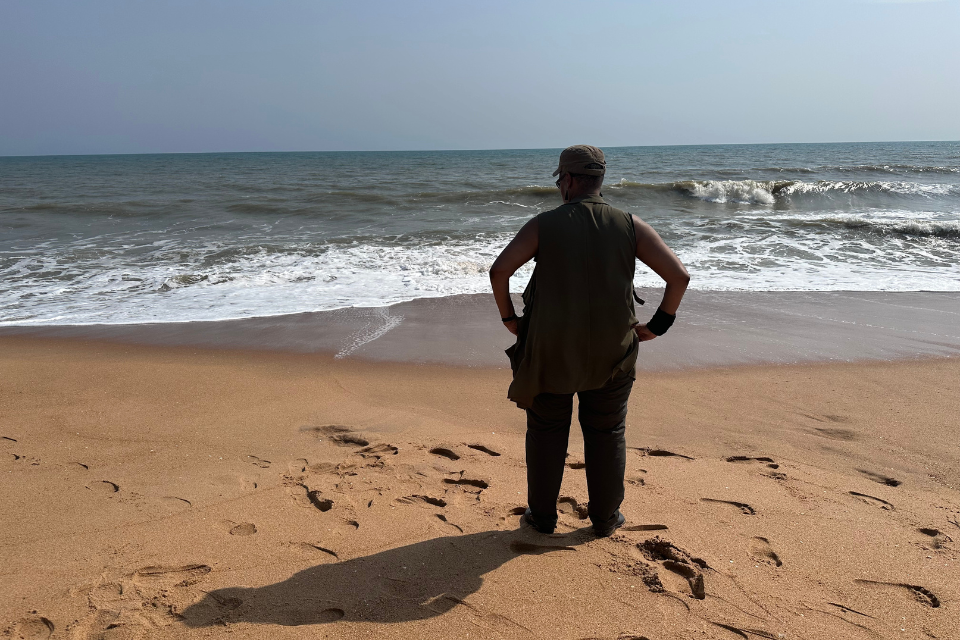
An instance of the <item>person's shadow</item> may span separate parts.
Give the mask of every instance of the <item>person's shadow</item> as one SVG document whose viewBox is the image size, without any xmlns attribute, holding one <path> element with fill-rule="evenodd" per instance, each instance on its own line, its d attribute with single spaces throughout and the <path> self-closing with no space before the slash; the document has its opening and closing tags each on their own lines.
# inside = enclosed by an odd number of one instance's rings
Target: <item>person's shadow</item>
<svg viewBox="0 0 960 640">
<path fill-rule="evenodd" d="M 276 624 L 288 626 L 325 623 L 344 620 L 386 623 L 426 619 L 445 613 L 459 604 L 472 608 L 462 600 L 482 586 L 482 576 L 522 554 L 575 553 L 575 547 L 594 538 L 589 528 L 547 537 L 524 528 L 511 531 L 487 531 L 473 534 L 437 538 L 345 561 L 319 565 L 300 571 L 284 581 L 261 587 L 229 587 L 213 591 L 181 613 L 183 622 L 192 627 L 241 622 Z"/>
</svg>

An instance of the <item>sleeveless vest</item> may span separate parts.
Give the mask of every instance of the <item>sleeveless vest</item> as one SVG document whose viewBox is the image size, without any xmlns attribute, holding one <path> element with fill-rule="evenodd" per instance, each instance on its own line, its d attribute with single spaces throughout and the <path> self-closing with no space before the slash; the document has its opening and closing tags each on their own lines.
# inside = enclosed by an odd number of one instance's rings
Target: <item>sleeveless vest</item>
<svg viewBox="0 0 960 640">
<path fill-rule="evenodd" d="M 607 204 L 599 196 L 589 196 L 538 215 L 539 245 L 534 273 L 523 295 L 524 311 L 519 326 L 517 343 L 506 350 L 515 376 L 507 394 L 520 408 L 529 408 L 538 393 L 570 393 L 600 388 L 617 374 L 625 374 L 634 377 L 639 341 L 631 326 L 637 323 L 632 292 L 636 258 L 636 235 L 630 215 Z"/>
</svg>

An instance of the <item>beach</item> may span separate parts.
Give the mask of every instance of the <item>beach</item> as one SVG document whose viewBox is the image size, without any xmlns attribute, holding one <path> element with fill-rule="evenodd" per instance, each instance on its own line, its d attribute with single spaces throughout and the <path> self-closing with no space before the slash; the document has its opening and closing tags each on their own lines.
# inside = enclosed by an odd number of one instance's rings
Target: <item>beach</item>
<svg viewBox="0 0 960 640">
<path fill-rule="evenodd" d="M 597 539 L 588 528 L 582 440 L 573 426 L 556 533 L 545 537 L 518 523 L 525 501 L 524 414 L 504 397 L 511 376 L 502 351 L 511 341 L 496 319 L 477 315 L 490 299 L 466 296 L 383 307 L 220 324 L 7 328 L 0 332 L 0 490 L 6 514 L 0 525 L 0 630 L 13 638 L 313 638 L 559 637 L 564 638 L 955 638 L 960 617 L 960 401 L 956 295 L 928 293 L 693 293 L 674 330 L 644 347 L 627 421 L 626 526 L 609 539 Z"/>
</svg>

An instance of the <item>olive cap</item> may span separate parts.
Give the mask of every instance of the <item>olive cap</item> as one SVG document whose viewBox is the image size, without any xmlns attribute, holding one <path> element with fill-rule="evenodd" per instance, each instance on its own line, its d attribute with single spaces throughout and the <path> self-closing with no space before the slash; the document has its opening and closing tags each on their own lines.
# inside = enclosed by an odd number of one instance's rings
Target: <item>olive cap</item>
<svg viewBox="0 0 960 640">
<path fill-rule="evenodd" d="M 588 145 L 575 145 L 567 148 L 561 153 L 558 167 L 552 175 L 555 176 L 562 172 L 598 176 L 603 176 L 605 172 L 605 161 L 603 151 L 596 147 Z"/>
</svg>

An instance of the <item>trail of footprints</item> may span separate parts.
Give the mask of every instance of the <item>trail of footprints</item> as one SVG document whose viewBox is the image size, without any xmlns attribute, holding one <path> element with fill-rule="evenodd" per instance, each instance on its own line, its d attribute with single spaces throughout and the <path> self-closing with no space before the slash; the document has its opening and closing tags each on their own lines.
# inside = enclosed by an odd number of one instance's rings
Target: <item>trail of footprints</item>
<svg viewBox="0 0 960 640">
<path fill-rule="evenodd" d="M 134 492 L 125 495 L 121 494 L 121 487 L 119 483 L 104 479 L 92 479 L 81 485 L 94 496 L 111 499 L 119 497 L 122 501 L 133 500 L 141 506 L 151 507 L 158 510 L 161 515 L 167 515 L 171 513 L 192 507 L 192 501 L 176 496 L 142 496 Z M 56 466 L 69 472 L 89 475 L 90 465 L 77 461 L 56 464 Z M 40 459 L 15 453 L 9 453 L 10 459 L 14 462 L 36 466 L 40 465 Z M 18 439 L 8 436 L 0 436 L 0 446 L 11 446 L 19 444 Z"/>
<path fill-rule="evenodd" d="M 654 537 L 631 547 L 638 553 L 632 558 L 618 557 L 609 569 L 616 572 L 640 577 L 651 592 L 660 593 L 667 591 L 656 568 L 658 566 L 686 580 L 690 598 L 703 599 L 707 596 L 703 574 L 712 570 L 706 563 L 661 537 Z M 857 579 L 855 583 L 875 588 L 887 588 L 904 590 L 923 606 L 939 609 L 941 602 L 935 594 L 923 586 L 906 583 Z M 783 566 L 783 562 L 767 537 L 755 536 L 749 540 L 749 556 L 757 563 L 779 568 Z M 847 494 L 864 503 L 883 510 L 892 511 L 896 508 L 890 501 L 851 489 Z M 735 455 L 724 459 L 731 463 L 759 463 L 776 471 L 780 466 L 774 459 L 766 456 Z M 952 541 L 951 537 L 938 529 L 930 527 L 919 527 L 917 532 L 931 539 L 931 548 L 935 550 Z M 705 497 L 700 499 L 703 503 L 733 507 L 745 515 L 756 515 L 756 510 L 750 505 L 742 502 Z M 712 624 L 745 638 L 755 636 L 772 638 L 777 637 L 760 629 L 742 628 L 707 620 Z M 820 428 L 815 430 L 818 436 L 850 441 L 859 437 L 854 431 L 837 428 Z M 900 480 L 865 469 L 856 470 L 868 479 L 884 486 L 895 488 L 903 484 Z M 675 458 L 694 461 L 692 457 L 657 448 L 635 448 L 641 456 Z M 622 527 L 621 532 L 667 530 L 667 525 L 652 524 L 648 525 L 630 525 Z M 869 618 L 873 617 L 840 604 L 829 603 L 836 608 Z M 787 479 L 785 474 L 775 471 L 768 476 L 778 480 Z M 836 422 L 843 421 L 835 416 L 826 416 L 826 420 Z M 960 529 L 960 522 L 949 521 Z"/>
<path fill-rule="evenodd" d="M 193 586 L 212 570 L 205 564 L 170 567 L 153 566 L 142 568 L 118 582 L 101 584 L 86 589 L 92 614 L 67 626 L 76 637 L 97 637 L 106 630 L 121 627 L 153 628 L 177 621 L 181 602 L 196 602 L 199 598 Z M 339 463 L 310 464 L 306 458 L 290 462 L 281 480 L 297 505 L 337 519 L 342 531 L 358 530 L 357 509 L 369 508 L 384 497 L 382 491 L 372 490 L 374 495 L 357 504 L 338 485 L 361 472 L 383 470 L 399 452 L 398 447 L 383 443 L 372 444 L 369 438 L 344 425 L 304 426 L 300 432 L 335 446 L 351 449 L 349 455 Z M 639 577 L 650 591 L 670 595 L 662 580 L 660 568 L 685 583 L 690 598 L 702 600 L 708 596 L 705 575 L 712 571 L 707 562 L 657 535 L 629 547 L 630 553 L 616 556 L 609 570 Z M 392 498 L 392 505 L 427 508 L 439 526 L 453 533 L 465 532 L 442 512 L 448 505 L 447 490 L 476 501 L 490 483 L 463 470 L 448 475 L 433 486 L 441 493 L 422 491 Z M 480 443 L 441 445 L 425 450 L 432 457 L 453 462 L 475 454 L 498 457 L 502 454 Z M 54 623 L 35 612 L 7 629 L 25 638 L 44 638 L 54 634 Z M 857 583 L 871 587 L 907 590 L 921 604 L 937 609 L 941 603 L 935 594 L 920 585 L 857 579 Z M 784 564 L 768 538 L 756 536 L 749 540 L 749 556 L 757 563 L 779 568 Z M 515 540 L 510 543 L 511 552 L 521 555 L 576 551 L 575 547 Z M 338 562 L 341 558 L 335 548 L 312 542 L 291 542 L 283 545 L 298 552 Z M 587 507 L 570 496 L 560 496 L 557 511 L 578 522 L 587 520 Z M 759 464 L 776 471 L 780 465 L 770 457 L 737 455 L 726 458 L 727 463 Z M 621 543 L 626 541 L 621 533 L 668 531 L 666 524 L 626 524 L 613 539 Z M 694 461 L 693 457 L 658 448 L 634 448 L 639 456 Z M 754 507 L 742 502 L 703 497 L 700 502 L 735 509 L 744 515 L 756 515 Z M 226 521 L 225 526 L 230 536 L 252 536 L 258 532 L 255 523 Z M 120 492 L 119 484 L 104 480 L 89 482 L 86 488 L 105 497 Z M 895 509 L 889 501 L 856 491 L 848 491 L 849 496 L 883 510 Z M 224 617 L 242 602 L 216 602 L 206 614 L 211 620 Z M 871 471 L 858 469 L 866 478 L 889 487 L 900 487 L 901 481 Z M 742 629 L 714 621 L 710 623 L 742 636 L 774 637 L 758 629 Z M 935 528 L 918 528 L 918 532 L 934 540 L 934 545 L 953 540 Z M 242 461 L 261 469 L 271 469 L 273 462 L 252 454 L 240 457 Z M 525 506 L 515 506 L 500 516 L 501 523 L 524 514 Z M 343 611 L 332 607 L 321 614 L 326 621 L 335 621 L 345 616 Z M 150 607 L 117 608 L 117 600 L 136 599 Z M 850 436 L 839 429 L 821 429 L 823 436 L 844 439 Z M 191 503 L 183 498 L 165 497 L 169 503 L 189 507 Z M 566 463 L 567 469 L 583 470 L 584 462 L 573 460 Z M 428 479 L 408 470 L 418 482 Z M 124 618 L 126 610 L 141 612 Z M 76 469 L 87 470 L 87 466 L 76 462 Z M 779 479 L 786 478 L 781 472 L 770 476 Z M 643 485 L 642 477 L 631 483 Z M 17 442 L 5 436 L 3 442 Z"/>
<path fill-rule="evenodd" d="M 337 519 L 340 529 L 346 531 L 359 529 L 358 510 L 369 509 L 377 502 L 388 500 L 395 506 L 419 506 L 433 511 L 432 516 L 438 527 L 449 532 L 463 533 L 463 528 L 450 520 L 443 510 L 449 506 L 447 492 L 453 490 L 466 497 L 472 496 L 475 503 L 481 493 L 490 486 L 488 480 L 473 475 L 464 470 L 448 473 L 447 477 L 438 478 L 432 492 L 423 490 L 427 477 L 407 464 L 391 463 L 400 451 L 396 446 L 385 443 L 372 443 L 370 438 L 345 425 L 324 425 L 301 427 L 302 433 L 333 445 L 350 449 L 349 455 L 338 463 L 327 462 L 311 465 L 307 459 L 298 459 L 288 465 L 288 474 L 284 475 L 282 481 L 295 503 Z M 496 457 L 502 454 L 482 444 L 470 443 L 461 445 L 441 445 L 426 450 L 427 455 L 450 461 L 459 461 L 469 454 Z M 416 485 L 420 490 L 389 498 L 379 487 L 384 484 L 395 487 Z M 373 477 L 368 473 L 385 471 L 389 467 L 394 475 L 388 482 L 369 484 Z M 366 490 L 353 486 L 351 478 L 365 472 L 364 480 L 369 486 Z M 371 496 L 358 501 L 360 494 Z M 247 456 L 252 461 L 260 460 L 255 456 Z M 349 490 L 343 487 L 344 482 L 350 484 Z M 296 543 L 316 547 L 312 543 Z M 336 553 L 323 547 L 324 552 Z"/>
</svg>

